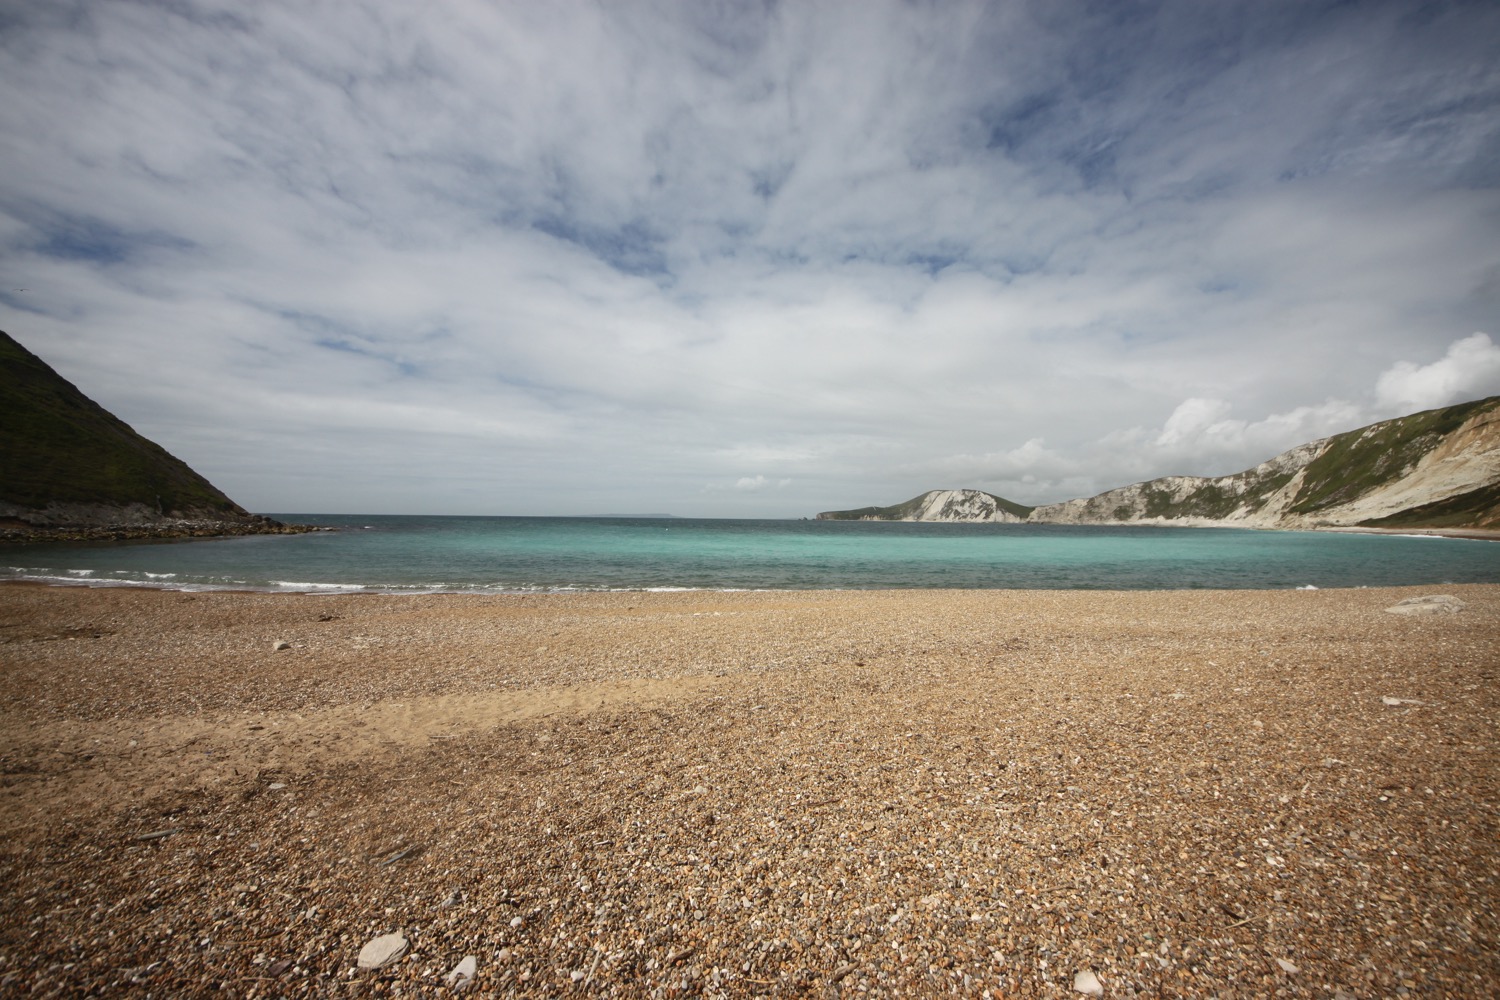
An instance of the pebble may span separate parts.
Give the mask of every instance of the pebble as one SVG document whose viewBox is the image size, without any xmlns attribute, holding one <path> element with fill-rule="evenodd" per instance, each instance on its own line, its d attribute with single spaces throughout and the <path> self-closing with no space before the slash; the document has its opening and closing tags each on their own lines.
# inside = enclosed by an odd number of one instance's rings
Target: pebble
<svg viewBox="0 0 1500 1000">
<path fill-rule="evenodd" d="M 1276 962 L 1281 969 L 1289 975 L 1296 974 L 1300 971 L 1299 967 L 1286 959 L 1277 958 Z"/>
<path fill-rule="evenodd" d="M 1075 973 L 1073 980 L 1073 989 L 1077 992 L 1089 996 L 1102 997 L 1105 989 L 1095 973 L 1090 970 L 1081 970 Z"/>
<path fill-rule="evenodd" d="M 273 651 L 280 651 L 290 649 L 292 645 L 288 642 L 283 640 L 278 640 L 273 642 L 272 647 Z"/>
<path fill-rule="evenodd" d="M 104 995 L 129 986 L 122 970 L 152 957 L 210 987 L 288 996 L 349 990 L 377 995 L 458 994 L 441 965 L 484 954 L 487 979 L 462 995 L 809 995 L 1122 996 L 1301 995 L 1469 995 L 1493 964 L 1463 936 L 1477 898 L 1448 875 L 1489 873 L 1465 818 L 1494 811 L 1493 783 L 1465 779 L 1484 758 L 1472 721 L 1493 716 L 1500 693 L 1487 680 L 1500 622 L 1490 611 L 1500 589 L 1472 587 L 1466 616 L 1386 628 L 1373 644 L 1369 617 L 1392 597 L 1347 589 L 1321 595 L 982 593 L 531 596 L 437 599 L 375 597 L 346 605 L 359 624 L 325 626 L 330 671 L 304 674 L 299 657 L 256 661 L 267 645 L 200 635 L 203 608 L 287 604 L 293 630 L 325 604 L 210 594 L 182 617 L 180 649 L 151 633 L 103 686 L 97 657 L 70 666 L 63 643 L 0 645 L 26 669 L 0 671 L 8 725 L 66 723 L 68 736 L 1 748 L 53 778 L 17 787 L 0 816 L 29 860 L 8 866 L 8 927 L 45 926 L 38 948 L 91 956 L 68 969 L 39 959 L 5 970 L 6 994 Z M 383 929 L 415 928 L 404 955 L 377 972 L 355 972 L 349 957 Z M 469 696 L 544 710 L 491 732 L 479 715 L 462 726 L 447 711 Z M 42 824 L 4 815 L 16 800 L 34 817 L 80 776 L 103 793 Z M 1302 932 L 1336 960 L 1292 975 L 1269 953 Z M 548 690 L 619 681 L 626 702 L 558 709 Z M 743 613 L 701 636 L 666 612 L 721 606 Z M 224 720 L 224 737 L 172 731 L 200 701 Z M 1381 690 L 1426 697 L 1429 711 L 1374 713 Z M 181 662 L 182 683 L 140 682 L 136 665 Z M 338 640 L 357 629 L 381 635 L 390 652 L 345 650 Z M 417 836 L 426 847 L 419 863 L 369 870 Z M 147 806 L 128 792 L 150 779 L 186 798 Z M 315 814 L 283 795 L 242 795 L 293 776 Z M 532 664 L 530 634 L 578 654 Z M 391 708 L 399 709 L 411 743 L 381 744 Z M 188 831 L 156 845 L 132 840 L 168 821 Z M 679 692 L 678 675 L 708 677 L 730 664 L 730 679 Z M 3 600 L 72 600 L 72 594 L 18 589 Z M 661 609 L 651 620 L 613 614 L 628 601 Z M 1368 952 L 1377 926 L 1384 971 L 1352 959 Z M 105 593 L 97 601 L 176 603 L 147 594 Z M 209 767 L 224 771 L 223 789 L 192 790 Z M 88 764 L 54 761 L 53 749 L 95 754 Z M 114 795 L 91 774 L 134 783 Z M 282 936 L 239 935 L 245 927 L 286 928 Z M 1433 627 L 1460 628 L 1434 651 Z M 1338 670 L 1295 669 L 1301 662 L 1341 664 Z M 205 661 L 225 668 L 204 684 Z M 276 961 L 296 961 L 271 983 Z"/>
<path fill-rule="evenodd" d="M 477 971 L 477 958 L 472 955 L 467 955 L 447 974 L 446 983 L 458 990 L 466 989 L 475 978 Z"/>
<path fill-rule="evenodd" d="M 376 937 L 367 943 L 360 951 L 357 961 L 358 968 L 372 970 L 382 968 L 396 961 L 406 952 L 408 945 L 407 939 L 399 931 Z"/>
</svg>

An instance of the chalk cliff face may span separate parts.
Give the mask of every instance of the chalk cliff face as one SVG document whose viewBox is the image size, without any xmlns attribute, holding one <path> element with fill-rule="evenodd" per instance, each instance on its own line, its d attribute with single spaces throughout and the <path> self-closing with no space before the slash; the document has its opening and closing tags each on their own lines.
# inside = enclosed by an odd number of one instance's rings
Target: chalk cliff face
<svg viewBox="0 0 1500 1000">
<path fill-rule="evenodd" d="M 934 491 L 899 506 L 820 514 L 818 518 L 855 517 L 866 519 L 971 521 L 1004 520 L 1073 524 L 1157 523 L 1275 528 L 1348 527 L 1500 527 L 1500 396 L 1482 400 L 1413 414 L 1298 446 L 1251 469 L 1225 477 L 1172 476 L 1118 488 L 1094 496 L 1029 509 L 975 490 Z M 948 497 L 988 497 L 996 506 L 988 509 L 982 501 L 939 500 Z M 990 516 L 992 508 L 1007 516 Z"/>
<path fill-rule="evenodd" d="M 1325 440 L 1299 446 L 1247 471 L 1219 478 L 1180 476 L 1166 477 L 1115 489 L 1090 497 L 1036 507 L 1030 519 L 1037 522 L 1076 524 L 1173 520 L 1184 523 L 1234 523 L 1249 527 L 1276 527 L 1290 500 L 1301 486 L 1301 470 L 1320 452 Z"/>
<path fill-rule="evenodd" d="M 995 522 L 1021 523 L 1032 509 L 979 490 L 960 489 L 956 490 L 933 490 L 900 504 L 887 507 L 870 507 L 845 511 L 828 511 L 817 514 L 819 520 L 857 520 Z"/>
</svg>

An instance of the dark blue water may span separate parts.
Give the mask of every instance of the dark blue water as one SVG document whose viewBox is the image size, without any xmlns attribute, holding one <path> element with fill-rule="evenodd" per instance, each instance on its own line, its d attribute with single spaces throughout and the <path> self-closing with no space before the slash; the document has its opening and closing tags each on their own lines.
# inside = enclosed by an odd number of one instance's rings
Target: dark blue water
<svg viewBox="0 0 1500 1000">
<path fill-rule="evenodd" d="M 1335 587 L 1500 582 L 1500 543 L 1424 537 L 1192 528 L 690 519 L 345 516 L 283 514 L 278 519 L 338 528 L 314 534 L 164 542 L 13 546 L 0 551 L 0 578 L 98 585 L 156 586 L 186 589 L 361 590 L 408 592 L 693 589 L 830 589 L 949 588 L 1142 589 Z"/>
</svg>

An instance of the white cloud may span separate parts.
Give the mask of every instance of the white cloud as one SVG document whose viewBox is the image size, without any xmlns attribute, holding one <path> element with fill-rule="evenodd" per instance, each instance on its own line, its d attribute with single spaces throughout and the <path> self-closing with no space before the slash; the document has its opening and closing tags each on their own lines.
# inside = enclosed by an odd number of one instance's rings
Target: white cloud
<svg viewBox="0 0 1500 1000">
<path fill-rule="evenodd" d="M 1377 397 L 1382 406 L 1401 412 L 1427 409 L 1474 398 L 1500 393 L 1500 348 L 1485 333 L 1477 332 L 1451 344 L 1442 358 L 1422 367 L 1408 361 L 1399 361 L 1379 377 L 1376 388 Z"/>
<path fill-rule="evenodd" d="M 1169 447 L 1207 438 L 1216 438 L 1233 429 L 1231 422 L 1225 420 L 1232 408 L 1227 401 L 1193 397 L 1180 403 L 1165 423 L 1155 442 L 1158 446 Z"/>
<path fill-rule="evenodd" d="M 771 488 L 784 489 L 793 482 L 789 477 L 776 480 L 769 479 L 763 475 L 757 475 L 752 477 L 741 477 L 734 483 L 734 489 L 744 492 L 760 492 Z"/>
<path fill-rule="evenodd" d="M 1168 472 L 1216 472 L 1372 417 L 1370 386 L 1385 409 L 1495 385 L 1485 350 L 1430 360 L 1494 316 L 1500 85 L 1489 69 L 1500 12 L 1474 4 L 1413 21 L 1395 0 L 1348 8 L 1289 2 L 1140 9 L 1078 3 L 684 5 L 403 3 L 351 0 L 334 8 L 277 0 L 251 5 L 187 1 L 18 8 L 0 39 L 9 88 L 27 99 L 0 102 L 0 326 L 249 507 L 497 513 L 671 510 L 682 514 L 787 516 L 910 496 L 939 484 L 982 486 L 1027 502 L 1054 500 Z"/>
</svg>

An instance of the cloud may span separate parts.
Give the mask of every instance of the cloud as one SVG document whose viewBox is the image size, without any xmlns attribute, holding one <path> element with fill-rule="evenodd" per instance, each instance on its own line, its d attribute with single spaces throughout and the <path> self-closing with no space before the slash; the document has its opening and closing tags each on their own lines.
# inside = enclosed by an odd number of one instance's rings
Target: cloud
<svg viewBox="0 0 1500 1000">
<path fill-rule="evenodd" d="M 1377 398 L 1383 406 L 1402 412 L 1432 408 L 1463 400 L 1500 393 L 1500 348 L 1485 333 L 1475 333 L 1451 344 L 1443 358 L 1422 367 L 1408 361 L 1399 361 L 1379 377 L 1376 388 Z"/>
<path fill-rule="evenodd" d="M 1227 431 L 1237 430 L 1233 424 L 1225 419 L 1233 407 L 1224 400 L 1196 398 L 1185 399 L 1173 412 L 1154 441 L 1158 446 L 1169 447 L 1180 445 L 1190 440 L 1221 436 Z"/>
<path fill-rule="evenodd" d="M 1077 2 L 722 5 L 438 2 L 418 11 L 386 0 L 317 4 L 184 2 L 21 5 L 0 38 L 14 101 L 0 103 L 0 325 L 88 392 L 252 508 L 541 514 L 621 510 L 780 517 L 909 497 L 938 484 L 975 485 L 1040 503 L 1170 472 L 1221 471 L 1445 392 L 1495 391 L 1484 344 L 1444 357 L 1446 344 L 1493 323 L 1500 297 L 1493 220 L 1500 209 L 1500 80 L 1489 70 L 1500 12 L 1485 6 L 1282 2 L 1137 6 Z"/>
<path fill-rule="evenodd" d="M 734 489 L 743 492 L 758 492 L 772 488 L 784 489 L 791 484 L 792 480 L 788 478 L 773 481 L 762 475 L 757 475 L 752 477 L 741 477 L 734 483 Z"/>
</svg>

